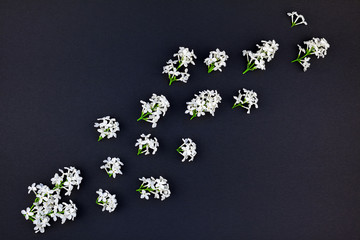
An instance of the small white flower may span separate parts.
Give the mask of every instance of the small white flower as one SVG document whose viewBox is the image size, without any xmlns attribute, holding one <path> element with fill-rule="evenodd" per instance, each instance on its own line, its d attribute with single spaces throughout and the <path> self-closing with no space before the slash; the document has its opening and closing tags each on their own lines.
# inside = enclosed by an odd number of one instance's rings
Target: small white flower
<svg viewBox="0 0 360 240">
<path fill-rule="evenodd" d="M 218 104 L 221 103 L 222 98 L 221 97 L 217 92 L 216 90 L 205 90 L 199 92 L 199 95 L 195 94 L 195 96 L 191 101 L 186 103 L 187 105 L 187 109 L 184 114 L 189 114 L 192 116 L 191 119 L 205 115 L 206 112 L 208 112 L 213 116 L 214 116 L 216 108 L 218 108 Z"/>
<path fill-rule="evenodd" d="M 56 186 L 61 184 L 62 183 L 64 179 L 63 178 L 64 175 L 59 176 L 57 173 L 56 173 L 52 179 L 51 180 L 52 184 Z"/>
<path fill-rule="evenodd" d="M 122 175 L 121 167 L 124 165 L 120 160 L 120 158 L 113 158 L 109 157 L 105 160 L 103 160 L 104 165 L 101 166 L 100 169 L 105 169 L 105 170 L 109 176 L 115 178 L 117 173 Z"/>
<path fill-rule="evenodd" d="M 196 155 L 197 154 L 196 149 L 196 144 L 189 138 L 184 138 L 186 139 L 182 139 L 183 143 L 177 150 L 183 157 L 182 162 L 186 161 L 190 157 L 189 162 L 194 160 L 194 158 Z"/>
<path fill-rule="evenodd" d="M 287 15 L 291 17 L 291 23 L 292 23 L 291 27 L 292 27 L 302 24 L 307 25 L 307 21 L 306 23 L 304 16 L 299 14 L 295 11 L 296 12 L 287 13 Z"/>
<path fill-rule="evenodd" d="M 171 59 L 167 61 L 167 65 L 163 67 L 163 74 L 168 74 L 168 77 L 170 81 L 169 84 L 170 85 L 175 81 L 181 81 L 185 83 L 187 82 L 190 76 L 190 75 L 187 68 L 189 64 L 195 65 L 194 59 L 196 59 L 197 58 L 192 49 L 191 52 L 188 48 L 180 47 L 178 53 L 174 53 L 174 57 L 178 58 L 175 60 L 171 60 Z"/>
<path fill-rule="evenodd" d="M 159 143 L 156 137 L 150 138 L 151 136 L 151 134 L 145 135 L 146 134 L 141 134 L 140 138 L 138 139 L 135 145 L 135 147 L 138 147 L 138 151 L 137 155 L 143 154 L 147 155 L 150 154 L 150 150 L 152 150 L 152 152 L 153 156 L 156 152 L 159 146 Z"/>
<path fill-rule="evenodd" d="M 247 69 L 242 73 L 244 74 L 249 71 L 253 71 L 257 69 L 263 70 L 267 69 L 265 67 L 265 61 L 270 62 L 274 57 L 276 52 L 279 48 L 279 44 L 274 41 L 276 40 L 270 40 L 268 41 L 262 40 L 262 45 L 255 45 L 258 47 L 258 51 L 254 53 L 250 51 L 246 50 L 243 50 L 243 56 L 246 56 L 247 60 Z"/>
<path fill-rule="evenodd" d="M 152 128 L 155 128 L 157 125 L 157 123 L 161 116 L 165 116 L 166 113 L 171 104 L 169 102 L 164 95 L 157 95 L 153 93 L 151 99 L 150 97 L 149 102 L 146 102 L 141 100 L 140 102 L 142 105 L 142 112 L 140 118 L 136 120 L 138 121 L 143 120 L 152 123 Z"/>
<path fill-rule="evenodd" d="M 34 182 L 32 185 L 28 187 L 28 194 L 30 194 L 30 192 L 34 192 L 34 194 L 37 190 L 36 185 Z"/>
<path fill-rule="evenodd" d="M 99 128 L 97 130 L 100 134 L 98 141 L 99 141 L 107 137 L 109 139 L 113 137 L 116 138 L 117 136 L 116 132 L 119 131 L 120 131 L 119 124 L 116 120 L 115 118 L 110 118 L 110 116 L 106 116 L 106 117 L 96 119 L 102 122 L 98 123 L 97 121 L 94 125 L 95 128 Z"/>
<path fill-rule="evenodd" d="M 162 201 L 169 197 L 171 194 L 167 180 L 161 176 L 160 177 L 156 179 L 152 177 L 148 178 L 143 177 L 139 179 L 142 183 L 140 187 L 136 191 L 140 193 L 140 198 L 148 200 L 150 195 L 153 194 L 155 199 L 161 199 Z"/>
<path fill-rule="evenodd" d="M 325 38 L 315 38 L 315 37 L 310 40 L 306 41 L 304 41 L 305 46 L 306 44 L 306 49 L 303 48 L 299 45 L 297 45 L 299 49 L 299 51 L 297 59 L 296 59 L 291 62 L 297 62 L 301 64 L 304 72 L 310 67 L 310 55 L 314 55 L 318 58 L 322 57 L 323 59 L 327 54 L 327 50 L 331 47 Z"/>
<path fill-rule="evenodd" d="M 97 197 L 96 203 L 101 206 L 103 206 L 102 211 L 104 211 L 113 212 L 116 208 L 118 204 L 117 203 L 116 195 L 114 194 L 110 194 L 106 189 L 105 192 L 101 189 L 95 192 L 98 194 L 98 199 Z"/>
<path fill-rule="evenodd" d="M 144 190 L 141 191 L 141 196 L 140 197 L 141 199 L 146 198 L 144 199 L 149 200 L 149 196 L 152 195 Z"/>
<path fill-rule="evenodd" d="M 204 62 L 208 67 L 208 73 L 212 72 L 213 71 L 222 71 L 221 67 L 226 67 L 226 62 L 229 57 L 227 56 L 225 51 L 220 51 L 218 48 L 214 51 L 210 51 L 209 57 L 204 60 Z"/>
<path fill-rule="evenodd" d="M 25 209 L 27 210 L 22 210 L 21 213 L 21 215 L 22 213 L 27 221 L 28 219 L 33 217 L 34 215 L 34 214 L 29 207 L 27 208 Z"/>
<path fill-rule="evenodd" d="M 62 224 L 64 224 L 66 220 L 72 220 L 72 222 L 77 215 L 77 208 L 75 204 L 70 200 L 68 201 L 71 203 L 68 203 L 64 202 L 63 205 L 64 206 L 63 210 L 64 212 L 62 220 Z"/>
<path fill-rule="evenodd" d="M 252 107 L 253 106 L 256 108 L 258 108 L 258 102 L 257 93 L 252 90 L 248 90 L 244 88 L 243 89 L 243 94 L 241 90 L 238 91 L 239 95 L 238 96 L 234 96 L 235 101 L 236 100 L 232 108 L 241 107 L 247 109 L 247 113 L 249 114 Z"/>
</svg>

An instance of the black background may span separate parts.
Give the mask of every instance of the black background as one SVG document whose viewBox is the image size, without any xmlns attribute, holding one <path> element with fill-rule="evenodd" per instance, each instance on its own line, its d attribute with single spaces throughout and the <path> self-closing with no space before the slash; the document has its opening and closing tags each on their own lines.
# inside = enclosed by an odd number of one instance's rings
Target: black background
<svg viewBox="0 0 360 240">
<path fill-rule="evenodd" d="M 360 4 L 359 0 L 285 1 L 170 1 L 141 0 L 123 1 L 2 1 L 0 5 L 0 86 L 1 136 L 0 140 L 1 212 L 1 239 L 220 239 L 293 240 L 360 240 L 360 132 L 359 121 L 360 113 L 359 16 Z M 71 198 L 79 207 L 78 218 L 63 225 L 56 221 L 44 234 L 34 234 L 32 222 L 25 220 L 20 211 L 31 205 L 34 195 L 27 195 L 27 187 L 34 182 L 47 184 L 58 169 L 66 166 L 74 166 L 80 169 L 84 178 L 80 190 L 72 193 Z M 198 57 L 196 65 L 189 68 L 191 75 L 188 84 L 176 83 L 169 87 L 167 77 L 161 74 L 163 65 L 180 46 L 192 48 Z M 281 46 L 265 71 L 256 71 L 241 75 L 247 63 L 241 52 L 245 49 L 256 50 L 255 43 L 275 39 Z M 190 115 L 185 115 L 186 104 L 199 90 L 217 89 L 223 99 L 214 117 L 208 116 L 189 120 Z M 325 59 L 312 58 L 310 69 L 304 74 L 301 65 L 289 62 L 297 56 L 297 45 L 314 37 L 325 37 L 331 46 Z M 154 130 L 149 123 L 135 121 L 141 113 L 140 100 L 148 100 L 152 93 L 164 94 L 172 105 Z M 135 190 L 140 184 L 138 177 L 161 176 L 169 180 L 172 193 L 167 201 L 141 200 Z M 117 139 L 97 141 L 98 135 L 93 125 L 97 117 L 114 116 L 120 123 L 121 130 Z M 259 108 L 247 115 L 245 110 L 231 108 L 234 102 L 232 97 L 243 87 L 257 91 L 259 98 Z M 226 51 L 230 57 L 225 71 L 208 74 L 203 61 L 215 47 Z M 155 156 L 136 156 L 135 142 L 141 133 L 150 133 L 159 139 L 160 147 Z M 114 213 L 101 212 L 101 207 L 94 204 L 98 187 L 117 194 L 119 205 Z M 193 163 L 182 163 L 180 155 L 175 151 L 184 136 L 192 138 L 198 144 L 198 154 Z M 118 157 L 125 163 L 123 176 L 111 180 L 99 166 L 107 156 Z M 290 28 L 290 20 L 286 13 L 294 10 L 304 15 L 309 25 Z"/>
</svg>

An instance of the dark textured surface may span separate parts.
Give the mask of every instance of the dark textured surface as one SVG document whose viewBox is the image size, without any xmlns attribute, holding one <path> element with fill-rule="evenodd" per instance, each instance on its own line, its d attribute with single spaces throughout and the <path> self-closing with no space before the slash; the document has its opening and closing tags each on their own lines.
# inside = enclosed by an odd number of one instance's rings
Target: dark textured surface
<svg viewBox="0 0 360 240">
<path fill-rule="evenodd" d="M 1 239 L 177 239 L 322 240 L 360 240 L 360 130 L 359 123 L 360 113 L 359 14 L 360 4 L 359 0 L 345 1 L 163 1 L 147 0 L 125 1 L 4 1 L 0 1 L 0 112 L 1 136 L 0 140 L 1 212 Z M 80 190 L 73 192 L 71 197 L 80 209 L 74 222 L 53 223 L 43 235 L 34 233 L 32 224 L 19 213 L 32 203 L 33 195 L 27 195 L 27 186 L 34 182 L 48 184 L 57 169 L 70 165 L 80 168 L 84 179 Z M 180 45 L 194 49 L 198 57 L 197 64 L 190 68 L 191 78 L 187 84 L 176 83 L 169 87 L 165 76 L 161 75 L 162 67 Z M 197 91 L 216 88 L 224 99 L 214 117 L 204 117 L 189 121 L 190 116 L 184 114 L 186 104 Z M 242 75 L 246 63 L 241 54 L 242 49 L 254 50 L 261 39 L 274 39 L 281 45 L 274 60 L 267 64 L 267 71 L 257 71 Z M 324 37 L 332 45 L 325 59 L 312 59 L 310 69 L 304 74 L 300 65 L 289 62 L 297 56 L 297 44 L 314 37 Z M 165 202 L 140 200 L 135 190 L 139 185 L 138 177 L 160 175 L 169 180 L 172 194 Z M 160 120 L 157 128 L 152 129 L 151 124 L 135 122 L 141 111 L 140 100 L 147 100 L 153 92 L 167 97 L 172 104 L 166 116 Z M 93 123 L 97 118 L 108 115 L 118 118 L 121 128 L 118 138 L 98 143 Z M 259 108 L 249 115 L 239 109 L 232 111 L 233 96 L 242 87 L 255 90 L 259 97 Z M 229 56 L 228 67 L 221 73 L 207 74 L 203 59 L 216 47 L 226 50 Z M 150 133 L 159 138 L 160 148 L 155 156 L 136 156 L 135 141 L 141 133 Z M 119 205 L 114 214 L 105 213 L 95 204 L 96 190 L 101 187 L 117 194 Z M 181 137 L 191 137 L 198 145 L 198 155 L 193 163 L 181 163 L 181 157 L 175 150 L 181 143 Z M 118 156 L 125 164 L 123 176 L 111 180 L 99 167 L 106 156 Z M 291 28 L 287 12 L 294 10 L 302 13 L 310 25 Z"/>
</svg>

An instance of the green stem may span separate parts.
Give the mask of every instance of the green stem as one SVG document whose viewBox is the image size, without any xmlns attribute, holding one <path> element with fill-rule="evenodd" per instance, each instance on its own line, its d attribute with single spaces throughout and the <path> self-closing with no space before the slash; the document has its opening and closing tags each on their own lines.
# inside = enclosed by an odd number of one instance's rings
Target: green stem
<svg viewBox="0 0 360 240">
<path fill-rule="evenodd" d="M 151 112 L 145 112 L 147 113 L 142 112 L 140 118 L 137 119 L 137 121 L 143 120 L 147 120 L 146 116 L 147 118 L 147 116 L 152 114 L 152 113 L 158 106 L 157 102 L 151 109 Z"/>
<path fill-rule="evenodd" d="M 307 56 L 311 54 L 312 54 L 313 50 L 313 48 L 309 49 L 311 50 L 306 50 L 306 52 L 304 56 L 300 57 L 300 53 L 298 56 L 298 58 L 292 61 L 291 62 L 291 63 L 295 62 L 299 62 Z"/>
<path fill-rule="evenodd" d="M 148 145 L 144 145 L 141 149 L 138 149 L 138 151 L 137 155 L 143 154 L 142 153 L 142 152 L 146 147 Z"/>
<path fill-rule="evenodd" d="M 171 76 L 170 73 L 168 76 L 170 81 L 169 83 L 169 87 L 173 82 L 177 81 L 176 76 L 174 75 Z M 177 70 L 182 66 L 182 62 L 180 61 L 179 60 L 179 64 L 177 68 L 175 69 Z"/>
<path fill-rule="evenodd" d="M 231 108 L 233 109 L 240 106 L 240 107 L 245 108 L 243 104 L 249 103 L 246 101 L 242 104 L 243 103 L 233 104 L 235 105 Z"/>
<path fill-rule="evenodd" d="M 183 151 L 183 150 L 180 146 L 177 150 L 177 152 L 182 153 Z"/>
<path fill-rule="evenodd" d="M 154 191 L 154 189 L 148 188 L 142 188 L 142 185 L 140 188 L 135 191 L 141 192 L 142 190 L 149 191 L 149 192 Z"/>
<path fill-rule="evenodd" d="M 195 117 L 197 116 L 197 111 L 195 110 L 194 109 L 193 114 L 190 120 L 191 120 Z"/>
<path fill-rule="evenodd" d="M 209 66 L 208 67 L 208 73 L 211 73 L 213 70 L 215 66 L 214 67 L 214 63 Z"/>
<path fill-rule="evenodd" d="M 255 65 L 254 61 L 251 65 L 250 63 L 250 61 L 247 65 L 247 69 L 241 74 L 244 74 L 248 72 L 248 71 L 252 71 L 256 69 L 257 68 L 253 65 Z"/>
<path fill-rule="evenodd" d="M 98 141 L 100 141 L 104 138 L 102 136 L 101 138 L 101 134 L 98 139 Z M 110 130 L 111 129 L 106 129 L 105 132 L 109 132 Z"/>
</svg>

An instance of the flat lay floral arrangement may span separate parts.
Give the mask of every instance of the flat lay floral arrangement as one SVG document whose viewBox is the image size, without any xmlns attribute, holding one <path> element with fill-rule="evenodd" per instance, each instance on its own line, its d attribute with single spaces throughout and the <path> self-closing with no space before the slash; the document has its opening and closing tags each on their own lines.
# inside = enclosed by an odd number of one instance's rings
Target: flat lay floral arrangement
<svg viewBox="0 0 360 240">
<path fill-rule="evenodd" d="M 77 215 L 77 207 L 72 200 L 62 202 L 61 192 L 65 192 L 63 196 L 70 196 L 74 188 L 79 189 L 83 179 L 80 174 L 80 170 L 70 166 L 59 170 L 60 174 L 56 173 L 51 180 L 52 187 L 39 183 L 34 183 L 28 187 L 28 192 L 36 195 L 32 205 L 21 211 L 26 220 L 30 220 L 34 225 L 34 232 L 44 233 L 46 227 L 50 226 L 50 222 L 60 220 L 62 224 L 69 220 L 74 220 Z M 184 47 L 179 47 L 179 51 L 173 54 L 173 59 L 168 60 L 163 68 L 162 74 L 166 74 L 170 85 L 179 82 L 187 83 L 190 78 L 189 67 L 195 66 L 197 57 L 194 51 Z M 186 103 L 187 107 L 183 112 L 190 116 L 189 120 L 198 121 L 193 119 L 208 115 L 215 116 L 215 112 L 220 106 L 222 98 L 217 90 L 205 90 L 197 92 L 192 99 Z M 243 74 L 256 70 L 266 70 L 265 64 L 275 58 L 276 53 L 279 49 L 279 44 L 274 40 L 263 40 L 256 44 L 257 52 L 243 50 L 242 54 L 246 57 L 247 63 Z M 152 93 L 151 97 L 146 101 L 141 100 L 141 112 L 137 121 L 143 121 L 151 123 L 151 128 L 157 128 L 159 120 L 165 116 L 167 111 L 170 107 L 170 103 L 164 95 Z M 140 194 L 140 199 L 148 200 L 152 198 L 163 201 L 170 197 L 171 192 L 168 180 L 162 176 L 156 177 L 139 177 L 140 183 L 139 189 L 133 190 Z M 310 58 L 313 54 L 318 58 L 324 58 L 330 46 L 326 39 L 315 37 L 304 42 L 305 47 L 298 45 L 299 54 L 291 63 L 298 62 L 303 68 L 304 73 L 310 66 Z M 109 116 L 105 116 L 97 119 L 94 125 L 99 135 L 97 141 L 102 142 L 106 139 L 117 138 L 120 128 L 119 123 L 116 119 Z M 255 91 L 243 88 L 238 91 L 238 95 L 233 96 L 234 100 L 233 109 L 241 109 L 248 114 L 258 108 L 258 96 Z M 158 139 L 150 134 L 141 134 L 135 142 L 134 156 L 145 157 L 150 154 L 155 155 L 160 147 Z M 208 57 L 203 61 L 207 68 L 207 73 L 211 74 L 216 71 L 222 72 L 226 66 L 229 58 L 225 51 L 217 49 L 210 51 Z M 183 142 L 172 148 L 179 153 L 179 161 L 186 163 L 194 162 L 198 150 L 195 142 L 189 136 L 178 140 Z M 102 211 L 114 212 L 118 205 L 116 194 L 100 188 L 96 192 L 97 198 L 93 199 L 94 203 L 102 207 Z M 122 176 L 124 164 L 119 157 L 107 157 L 99 167 L 103 171 L 111 178 Z M 287 13 L 291 20 L 291 28 L 302 24 L 308 25 L 304 17 L 296 12 Z"/>
</svg>

